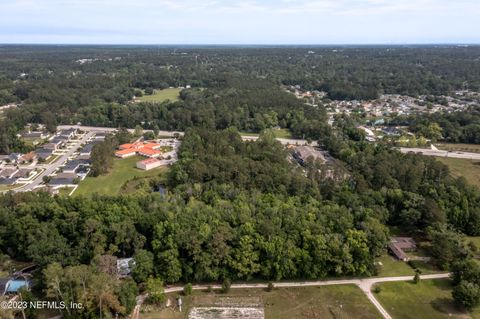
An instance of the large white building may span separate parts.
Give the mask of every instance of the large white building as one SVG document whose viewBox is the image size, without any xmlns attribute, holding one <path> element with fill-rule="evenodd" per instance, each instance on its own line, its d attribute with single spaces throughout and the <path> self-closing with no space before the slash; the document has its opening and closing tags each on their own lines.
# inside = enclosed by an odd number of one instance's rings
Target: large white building
<svg viewBox="0 0 480 319">
<path fill-rule="evenodd" d="M 144 170 L 149 170 L 155 168 L 156 168 L 162 165 L 162 162 L 159 160 L 155 158 L 148 158 L 150 159 L 143 160 L 136 163 L 137 168 Z"/>
</svg>

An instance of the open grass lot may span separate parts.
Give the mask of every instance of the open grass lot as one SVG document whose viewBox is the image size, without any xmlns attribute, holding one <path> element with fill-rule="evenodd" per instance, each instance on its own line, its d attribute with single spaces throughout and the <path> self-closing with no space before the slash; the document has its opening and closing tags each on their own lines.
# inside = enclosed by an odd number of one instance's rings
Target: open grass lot
<svg viewBox="0 0 480 319">
<path fill-rule="evenodd" d="M 480 260 L 480 236 L 468 236 L 466 237 L 466 241 L 468 244 L 472 244 L 476 247 L 475 248 L 472 252 L 475 258 L 478 258 L 476 259 Z"/>
<path fill-rule="evenodd" d="M 168 89 L 159 90 L 155 90 L 153 95 L 145 95 L 137 99 L 141 101 L 142 102 L 162 102 L 168 100 L 172 101 L 176 101 L 179 97 L 179 92 L 180 94 L 181 89 L 177 88 L 166 88 Z"/>
<path fill-rule="evenodd" d="M 19 188 L 25 185 L 24 183 L 16 183 L 18 184 L 10 185 L 0 185 L 0 192 L 5 191 L 13 190 L 14 189 Z"/>
<path fill-rule="evenodd" d="M 71 193 L 73 189 L 73 187 L 64 187 L 60 189 L 59 190 L 59 196 L 69 196 L 70 192 Z"/>
<path fill-rule="evenodd" d="M 412 282 L 393 282 L 383 283 L 378 285 L 381 289 L 381 293 L 375 294 L 376 297 L 390 315 L 395 319 L 416 319 L 420 318 L 425 319 L 460 318 L 480 318 L 480 311 L 476 310 L 472 313 L 467 313 L 456 308 L 454 304 L 451 295 L 452 289 L 450 280 L 446 279 L 441 279 L 437 280 L 422 280 L 417 286 Z"/>
<path fill-rule="evenodd" d="M 406 262 L 400 261 L 388 254 L 383 255 L 383 256 L 376 258 L 376 262 L 381 264 L 377 264 L 381 267 L 377 277 L 402 276 L 410 275 L 414 276 L 415 272 L 413 268 L 408 264 Z M 414 266 L 420 270 L 422 274 L 430 274 L 442 272 L 432 264 L 427 262 L 416 260 L 412 260 L 411 262 Z"/>
<path fill-rule="evenodd" d="M 86 195 L 90 195 L 95 193 L 103 195 L 114 195 L 118 194 L 124 184 L 128 181 L 136 177 L 147 177 L 156 176 L 166 171 L 167 168 L 158 168 L 148 171 L 139 170 L 135 166 L 136 162 L 145 158 L 139 156 L 136 156 L 124 159 L 115 159 L 113 168 L 109 174 L 97 177 L 88 177 L 79 184 L 79 186 L 73 195 L 75 196 Z"/>
<path fill-rule="evenodd" d="M 360 289 L 352 285 L 339 285 L 335 286 L 292 288 L 286 289 L 282 288 L 276 289 L 271 292 L 259 289 L 233 289 L 226 295 L 222 294 L 218 296 L 224 296 L 241 298 L 250 297 L 259 297 L 265 308 L 265 319 L 298 319 L 323 318 L 327 319 L 334 318 L 354 318 L 358 319 L 375 318 L 380 318 L 380 315 L 375 308 L 361 291 Z M 140 319 L 174 319 L 187 318 L 188 310 L 193 306 L 198 305 L 195 300 L 204 299 L 199 297 L 210 296 L 214 297 L 217 293 L 196 292 L 191 296 L 183 297 L 183 306 L 184 312 L 180 313 L 171 309 L 154 309 L 150 312 L 145 312 L 141 314 Z M 169 295 L 175 304 L 175 295 Z"/>
<path fill-rule="evenodd" d="M 22 137 L 21 140 L 26 144 L 24 145 L 31 146 L 35 146 L 39 144 L 44 143 L 46 140 L 38 138 Z"/>
<path fill-rule="evenodd" d="M 467 236 L 466 238 L 467 242 L 472 242 L 478 249 L 479 251 L 480 249 L 480 236 Z"/>
<path fill-rule="evenodd" d="M 280 138 L 292 138 L 292 136 L 291 132 L 287 129 L 277 129 L 273 130 L 275 137 Z"/>
<path fill-rule="evenodd" d="M 478 187 L 480 187 L 480 162 L 470 161 L 472 160 L 466 159 L 442 158 L 438 158 L 436 159 L 447 165 L 450 169 L 452 176 L 459 177 L 463 176 L 467 181 L 469 183 Z"/>
<path fill-rule="evenodd" d="M 441 143 L 439 144 L 435 144 L 435 145 L 438 149 L 450 151 L 460 151 L 467 152 L 480 153 L 480 145 L 474 144 L 459 144 Z"/>
<path fill-rule="evenodd" d="M 415 273 L 413 269 L 406 263 L 402 261 L 398 260 L 389 254 L 386 254 L 380 257 L 375 260 L 377 263 L 381 263 L 379 272 L 378 277 L 399 276 L 414 275 Z"/>
<path fill-rule="evenodd" d="M 276 138 L 292 138 L 292 136 L 291 132 L 287 129 L 274 129 L 272 130 Z M 245 136 L 255 136 L 257 137 L 261 135 L 259 133 L 245 132 L 240 132 L 240 135 Z"/>
</svg>

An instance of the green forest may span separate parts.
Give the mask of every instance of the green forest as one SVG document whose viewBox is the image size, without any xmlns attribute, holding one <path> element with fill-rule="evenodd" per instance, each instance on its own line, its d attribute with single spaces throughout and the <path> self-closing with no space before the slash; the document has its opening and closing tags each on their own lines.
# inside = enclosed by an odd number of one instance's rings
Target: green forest
<svg viewBox="0 0 480 319">
<path fill-rule="evenodd" d="M 52 196 L 47 193 L 9 193 L 0 195 L 0 250 L 2 258 L 35 263 L 39 266 L 33 293 L 25 293 L 25 299 L 34 299 L 43 294 L 53 300 L 79 300 L 87 306 L 82 309 L 66 309 L 64 318 L 112 318 L 116 313 L 125 316 L 132 312 L 138 292 L 149 292 L 153 302 L 162 301 L 162 284 L 177 284 L 258 280 L 269 281 L 353 276 L 364 277 L 378 275 L 375 258 L 385 253 L 391 227 L 427 239 L 432 243 L 431 254 L 438 269 L 455 270 L 455 293 L 460 301 L 473 294 L 480 299 L 480 271 L 465 271 L 475 254 L 466 244 L 463 236 L 480 236 L 480 191 L 462 179 L 452 178 L 447 166 L 432 158 L 414 154 L 403 154 L 383 143 L 369 144 L 353 119 L 340 115 L 330 127 L 325 108 L 308 105 L 281 89 L 281 85 L 301 85 L 307 89 L 327 91 L 329 99 L 373 98 L 382 93 L 443 95 L 463 87 L 466 80 L 472 89 L 480 87 L 480 65 L 471 62 L 479 58 L 480 48 L 424 47 L 260 48 L 184 48 L 174 51 L 170 48 L 7 46 L 0 48 L 0 103 L 21 103 L 19 107 L 6 110 L 0 122 L 0 153 L 29 150 L 16 135 L 28 123 L 42 123 L 53 132 L 58 124 L 77 124 L 131 129 L 139 125 L 146 129 L 186 131 L 179 150 L 179 161 L 171 166 L 165 179 L 150 180 L 151 192 L 140 192 L 119 196 Z M 288 128 L 294 137 L 315 141 L 339 162 L 330 175 L 322 174 L 323 165 L 312 162 L 301 167 L 290 160 L 290 153 L 275 138 L 271 128 Z M 407 121 L 414 131 L 425 129 L 431 122 L 440 123 L 446 140 L 477 143 L 478 111 L 396 120 Z M 108 171 L 114 147 L 128 139 L 123 129 L 118 135 L 95 147 L 91 160 L 105 165 L 96 165 L 92 175 L 101 175 Z M 132 103 L 133 97 L 155 89 L 183 86 L 179 100 L 156 103 Z M 132 279 L 117 281 L 111 269 L 113 257 L 125 258 L 134 256 Z M 240 131 L 260 133 L 258 141 L 242 141 Z M 152 191 L 159 186 L 167 188 L 165 194 Z M 86 58 L 95 59 L 87 63 L 76 62 Z M 474 302 L 462 304 L 468 308 L 474 306 Z M 26 317 L 35 319 L 36 311 Z"/>
</svg>

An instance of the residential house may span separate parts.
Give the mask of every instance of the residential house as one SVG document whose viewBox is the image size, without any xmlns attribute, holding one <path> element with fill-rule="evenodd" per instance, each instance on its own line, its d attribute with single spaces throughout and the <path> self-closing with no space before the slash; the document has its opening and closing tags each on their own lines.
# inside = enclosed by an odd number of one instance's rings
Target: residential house
<svg viewBox="0 0 480 319">
<path fill-rule="evenodd" d="M 63 172 L 66 173 L 79 173 L 76 171 L 82 168 L 82 167 L 89 166 L 90 164 L 90 160 L 86 159 L 78 159 L 78 158 L 68 162 L 63 169 Z"/>
<path fill-rule="evenodd" d="M 90 155 L 94 146 L 99 143 L 101 142 L 99 141 L 94 141 L 89 143 L 84 146 L 83 147 L 80 151 L 80 155 Z"/>
<path fill-rule="evenodd" d="M 36 150 L 36 154 L 38 159 L 44 161 L 51 157 L 54 151 L 54 149 L 49 149 L 44 148 Z"/>
<path fill-rule="evenodd" d="M 9 155 L 9 159 L 11 163 L 18 163 L 20 159 L 22 156 L 22 154 L 18 153 L 12 153 L 10 154 Z"/>
<path fill-rule="evenodd" d="M 11 177 L 17 180 L 28 180 L 34 171 L 33 169 L 27 169 L 23 168 L 21 169 L 20 169 L 15 173 Z"/>
<path fill-rule="evenodd" d="M 77 129 L 73 128 L 69 129 L 60 131 L 58 135 L 62 137 L 66 137 L 69 140 L 73 138 L 77 135 Z"/>
<path fill-rule="evenodd" d="M 51 177 L 51 179 L 48 184 L 50 186 L 56 187 L 61 186 L 66 186 L 73 185 L 77 184 L 75 183 L 78 177 L 77 174 L 73 173 L 60 173 L 55 176 Z"/>
<path fill-rule="evenodd" d="M 0 185 L 4 185 L 8 186 L 16 184 L 17 180 L 13 178 L 0 177 Z"/>
<path fill-rule="evenodd" d="M 410 259 L 409 258 L 406 253 L 407 252 L 416 250 L 417 247 L 415 242 L 413 238 L 407 237 L 392 237 L 389 244 L 388 243 L 388 247 L 393 254 L 394 254 L 397 259 L 404 261 L 408 261 Z"/>
<path fill-rule="evenodd" d="M 311 146 L 298 146 L 300 147 L 296 147 L 293 155 L 296 160 L 301 164 L 305 164 L 308 160 L 319 161 L 323 163 L 327 162 L 326 161 L 324 155 L 317 149 Z"/>
<path fill-rule="evenodd" d="M 28 153 L 27 153 L 21 156 L 18 162 L 23 164 L 27 163 L 31 163 L 37 159 L 37 154 L 33 151 Z"/>
</svg>

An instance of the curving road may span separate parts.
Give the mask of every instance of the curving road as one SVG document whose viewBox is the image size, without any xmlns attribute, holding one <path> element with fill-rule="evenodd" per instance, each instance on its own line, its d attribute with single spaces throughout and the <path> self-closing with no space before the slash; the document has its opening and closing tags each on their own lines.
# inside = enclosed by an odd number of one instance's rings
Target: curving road
<svg viewBox="0 0 480 319">
<path fill-rule="evenodd" d="M 329 280 L 307 281 L 282 282 L 274 283 L 274 287 L 279 288 L 312 287 L 318 286 L 341 285 L 356 285 L 365 293 L 367 297 L 385 319 L 392 319 L 392 318 L 375 297 L 371 290 L 374 285 L 383 282 L 408 281 L 414 280 L 411 274 L 410 276 L 388 277 L 377 277 L 361 279 L 347 279 Z M 240 283 L 238 284 L 232 284 L 230 289 L 263 289 L 268 288 L 268 283 Z M 132 315 L 132 319 L 138 319 L 141 306 L 147 297 L 147 295 L 142 295 L 137 297 L 137 304 Z M 420 275 L 421 280 L 450 278 L 450 273 L 438 273 L 440 274 Z M 192 290 L 205 290 L 210 287 L 213 289 L 221 289 L 222 285 L 215 284 L 213 285 L 196 285 L 192 286 Z M 175 286 L 171 287 L 165 288 L 165 293 L 183 292 L 183 286 Z"/>
</svg>

